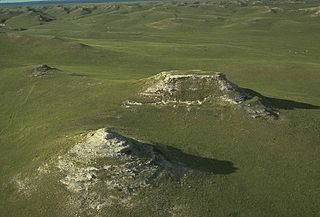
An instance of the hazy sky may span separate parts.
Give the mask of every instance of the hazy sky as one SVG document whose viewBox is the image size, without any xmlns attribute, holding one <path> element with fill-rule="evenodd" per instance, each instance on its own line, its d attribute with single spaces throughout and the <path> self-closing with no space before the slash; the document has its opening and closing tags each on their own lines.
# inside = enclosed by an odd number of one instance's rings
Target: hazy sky
<svg viewBox="0 0 320 217">
<path fill-rule="evenodd" d="M 4 3 L 19 2 L 23 2 L 38 1 L 44 1 L 42 0 L 0 0 L 0 3 Z"/>
<path fill-rule="evenodd" d="M 36 1 L 58 1 L 56 0 L 0 0 L 0 3 L 8 3 L 23 2 L 30 2 L 33 1 L 31 2 Z"/>
</svg>

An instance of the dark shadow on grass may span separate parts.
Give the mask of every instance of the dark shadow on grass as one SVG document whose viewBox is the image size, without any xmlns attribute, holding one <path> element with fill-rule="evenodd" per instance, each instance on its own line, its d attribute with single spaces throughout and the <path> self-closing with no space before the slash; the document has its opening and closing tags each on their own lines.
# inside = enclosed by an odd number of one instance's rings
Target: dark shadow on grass
<svg viewBox="0 0 320 217">
<path fill-rule="evenodd" d="M 233 162 L 225 160 L 221 160 L 210 158 L 198 156 L 186 153 L 185 153 L 179 149 L 172 147 L 173 146 L 156 145 L 155 147 L 163 153 L 163 154 L 169 161 L 178 162 L 187 167 L 194 170 L 211 173 L 214 174 L 230 174 L 236 172 L 238 168 L 234 166 Z"/>
<path fill-rule="evenodd" d="M 268 103 L 272 106 L 277 109 L 291 110 L 296 109 L 320 109 L 320 106 L 318 106 L 306 103 L 293 101 L 292 100 L 288 100 L 275 98 L 265 97 L 267 102 Z"/>
<path fill-rule="evenodd" d="M 243 88 L 243 90 L 247 93 L 252 97 L 257 96 L 262 99 L 262 103 L 267 106 L 276 109 L 290 110 L 299 109 L 320 109 L 320 106 L 310 104 L 296 101 L 283 99 L 268 97 L 264 96 L 257 92 L 250 89 Z"/>
<path fill-rule="evenodd" d="M 152 159 L 152 162 L 164 168 L 170 169 L 172 166 L 168 166 L 166 162 L 170 162 L 175 167 L 185 167 L 194 170 L 215 174 L 230 174 L 236 172 L 237 169 L 231 161 L 208 158 L 185 153 L 179 149 L 175 148 L 171 146 L 160 144 L 150 144 L 144 143 L 128 137 L 126 137 L 114 131 L 109 129 L 108 132 L 112 133 L 113 137 L 120 138 L 130 143 L 129 147 L 123 151 L 123 155 L 124 154 L 135 156 L 141 158 L 148 159 Z"/>
</svg>

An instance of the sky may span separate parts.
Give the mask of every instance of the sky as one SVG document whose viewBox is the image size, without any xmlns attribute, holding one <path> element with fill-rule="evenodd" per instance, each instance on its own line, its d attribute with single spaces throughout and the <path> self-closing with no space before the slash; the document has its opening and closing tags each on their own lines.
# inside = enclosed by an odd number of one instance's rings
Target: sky
<svg viewBox="0 0 320 217">
<path fill-rule="evenodd" d="M 10 3 L 23 2 L 38 1 L 46 1 L 44 0 L 0 0 L 0 3 Z M 51 0 L 46 0 L 49 1 Z"/>
<path fill-rule="evenodd" d="M 20 3 L 35 2 L 39 2 L 44 1 L 48 2 L 53 1 L 55 2 L 60 1 L 67 1 L 65 0 L 0 0 L 0 4 L 3 3 Z"/>
</svg>

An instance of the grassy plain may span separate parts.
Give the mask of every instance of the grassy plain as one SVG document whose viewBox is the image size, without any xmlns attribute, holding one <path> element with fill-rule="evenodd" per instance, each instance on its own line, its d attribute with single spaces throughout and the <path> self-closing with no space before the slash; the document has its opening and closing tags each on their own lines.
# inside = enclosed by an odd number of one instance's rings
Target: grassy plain
<svg viewBox="0 0 320 217">
<path fill-rule="evenodd" d="M 165 70 L 179 69 L 183 70 L 196 69 L 225 72 L 230 80 L 244 87 L 252 89 L 270 97 L 320 105 L 320 28 L 319 24 L 320 18 L 312 8 L 320 5 L 316 3 L 259 3 L 242 7 L 234 3 L 196 3 L 145 2 L 141 3 L 126 3 L 0 7 L 0 22 L 6 23 L 0 29 L 0 214 L 5 217 L 22 216 L 75 216 L 62 208 L 68 193 L 57 187 L 50 187 L 52 183 L 48 179 L 33 197 L 23 197 L 13 189 L 12 178 L 21 173 L 27 173 L 55 156 L 64 152 L 74 144 L 77 134 L 107 126 L 146 142 L 166 144 L 193 155 L 232 162 L 237 170 L 227 174 L 201 173 L 188 178 L 188 186 L 180 187 L 164 180 L 154 187 L 145 190 L 137 197 L 142 201 L 140 206 L 130 209 L 111 207 L 101 216 L 168 216 L 174 213 L 179 216 L 254 217 L 261 216 L 309 217 L 320 215 L 319 161 L 320 147 L 320 110 L 288 106 L 281 109 L 280 119 L 275 121 L 250 118 L 240 112 L 227 107 L 223 109 L 207 107 L 188 110 L 182 107 L 173 108 L 146 106 L 139 109 L 125 109 L 120 103 L 137 94 L 141 87 L 141 80 Z M 59 73 L 46 77 L 32 77 L 27 71 L 40 64 L 46 64 L 60 69 Z"/>
</svg>

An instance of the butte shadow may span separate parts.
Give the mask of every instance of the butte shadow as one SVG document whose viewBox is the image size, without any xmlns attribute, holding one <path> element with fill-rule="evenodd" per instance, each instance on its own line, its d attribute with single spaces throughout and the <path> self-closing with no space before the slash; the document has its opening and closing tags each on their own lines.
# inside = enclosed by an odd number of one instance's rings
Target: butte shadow
<svg viewBox="0 0 320 217">
<path fill-rule="evenodd" d="M 134 154 L 140 157 L 146 157 L 146 149 L 148 153 L 152 152 L 154 157 L 152 157 L 154 162 L 157 164 L 163 164 L 158 161 L 165 161 L 169 162 L 173 165 L 177 165 L 185 167 L 197 171 L 220 175 L 225 175 L 230 174 L 236 172 L 238 168 L 234 166 L 233 162 L 225 160 L 220 160 L 211 158 L 203 157 L 185 153 L 181 150 L 171 146 L 157 143 L 151 144 L 145 143 L 132 138 L 127 137 L 115 132 L 114 130 L 109 130 L 115 137 L 120 138 L 124 141 L 128 141 L 131 145 L 129 149 L 126 149 L 125 153 L 130 155 Z"/>
</svg>

